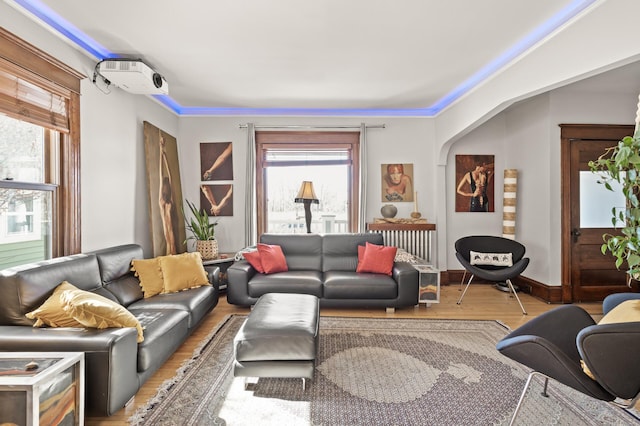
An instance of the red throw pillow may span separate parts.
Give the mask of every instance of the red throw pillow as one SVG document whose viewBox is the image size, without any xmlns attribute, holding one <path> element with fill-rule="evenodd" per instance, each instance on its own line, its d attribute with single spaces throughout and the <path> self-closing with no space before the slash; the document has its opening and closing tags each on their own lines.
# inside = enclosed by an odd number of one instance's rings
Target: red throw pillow
<svg viewBox="0 0 640 426">
<path fill-rule="evenodd" d="M 358 247 L 358 264 L 355 272 L 366 272 L 384 274 L 391 276 L 392 274 L 395 256 L 397 251 L 397 247 L 375 245 L 368 242 L 367 241 L 365 247 L 361 249 L 361 246 Z"/>
<path fill-rule="evenodd" d="M 270 245 L 259 243 L 258 245 L 258 249 L 262 266 L 265 274 L 269 274 L 279 272 L 284 272 L 288 271 L 288 267 L 286 261 L 283 251 L 279 245 Z"/>
<path fill-rule="evenodd" d="M 257 272 L 265 274 L 265 271 L 262 265 L 262 264 L 259 251 L 253 251 L 251 252 L 247 252 L 243 253 L 243 257 L 248 261 Z"/>
</svg>

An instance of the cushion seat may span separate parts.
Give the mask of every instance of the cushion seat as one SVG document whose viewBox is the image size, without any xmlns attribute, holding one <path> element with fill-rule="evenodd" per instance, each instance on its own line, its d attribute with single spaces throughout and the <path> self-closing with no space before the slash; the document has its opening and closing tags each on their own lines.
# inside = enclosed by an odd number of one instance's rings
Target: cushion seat
<svg viewBox="0 0 640 426">
<path fill-rule="evenodd" d="M 324 286 L 324 298 L 329 299 L 363 299 L 363 281 L 366 281 L 366 299 L 393 299 L 397 297 L 397 284 L 389 275 L 370 273 L 360 273 L 348 271 L 329 271 L 325 273 Z"/>
<path fill-rule="evenodd" d="M 270 274 L 255 274 L 248 283 L 248 289 L 250 297 L 258 298 L 268 293 L 300 293 L 313 295 L 317 297 L 322 297 L 322 289 L 323 283 L 321 271 L 307 270 L 294 270 L 292 271 Z"/>
<path fill-rule="evenodd" d="M 137 362 L 137 368 L 140 373 L 151 368 L 154 371 L 168 359 L 180 345 L 188 335 L 188 313 L 183 310 L 170 310 L 162 309 L 158 310 L 148 309 L 144 310 L 136 309 L 131 309 L 132 312 L 140 322 L 144 330 L 144 341 L 138 345 Z"/>
</svg>

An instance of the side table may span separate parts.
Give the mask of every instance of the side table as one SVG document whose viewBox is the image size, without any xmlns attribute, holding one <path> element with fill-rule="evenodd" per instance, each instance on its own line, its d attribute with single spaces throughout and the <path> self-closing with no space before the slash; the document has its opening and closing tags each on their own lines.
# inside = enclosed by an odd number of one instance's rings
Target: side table
<svg viewBox="0 0 640 426">
<path fill-rule="evenodd" d="M 220 253 L 218 258 L 209 260 L 203 260 L 203 265 L 214 265 L 218 266 L 220 270 L 219 277 L 219 290 L 226 290 L 228 284 L 227 271 L 228 267 L 234 263 L 235 259 L 235 253 Z"/>
<path fill-rule="evenodd" d="M 0 352 L 0 424 L 36 425 L 68 424 L 84 425 L 84 352 Z"/>
<path fill-rule="evenodd" d="M 414 264 L 413 267 L 419 272 L 419 284 L 418 305 L 424 302 L 428 308 L 433 303 L 440 303 L 440 271 L 431 265 L 423 264 Z"/>
</svg>

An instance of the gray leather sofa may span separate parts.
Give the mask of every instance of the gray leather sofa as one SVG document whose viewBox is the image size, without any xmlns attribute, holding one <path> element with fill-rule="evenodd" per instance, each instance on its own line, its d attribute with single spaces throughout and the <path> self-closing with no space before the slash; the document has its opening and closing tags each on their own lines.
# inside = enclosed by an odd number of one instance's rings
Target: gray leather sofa
<svg viewBox="0 0 640 426">
<path fill-rule="evenodd" d="M 360 234 L 329 234 L 325 235 L 311 234 L 263 234 L 259 241 L 266 244 L 281 245 L 289 271 L 270 274 L 260 274 L 245 260 L 238 261 L 228 268 L 227 302 L 242 306 L 249 306 L 255 304 L 259 297 L 267 293 L 299 293 L 316 295 L 320 300 L 320 305 L 326 307 L 379 307 L 392 308 L 413 306 L 418 304 L 418 287 L 419 275 L 416 269 L 406 262 L 395 262 L 392 276 L 381 274 L 355 272 L 358 262 L 358 246 L 368 242 L 379 245 L 383 244 L 383 236 L 377 233 L 364 233 Z"/>
<path fill-rule="evenodd" d="M 135 394 L 143 383 L 167 360 L 218 302 L 217 267 L 207 268 L 211 285 L 171 294 L 162 294 L 144 299 L 138 280 L 131 271 L 131 259 L 143 259 L 143 249 L 134 243 L 0 271 L 0 351 L 77 351 L 85 353 L 85 404 L 87 414 L 104 416 L 112 414 L 122 408 Z M 81 289 L 95 292 L 124 306 L 137 317 L 144 329 L 144 341 L 138 344 L 136 328 L 85 329 L 81 328 L 33 328 L 33 320 L 26 319 L 25 314 L 40 306 L 64 279 Z"/>
</svg>

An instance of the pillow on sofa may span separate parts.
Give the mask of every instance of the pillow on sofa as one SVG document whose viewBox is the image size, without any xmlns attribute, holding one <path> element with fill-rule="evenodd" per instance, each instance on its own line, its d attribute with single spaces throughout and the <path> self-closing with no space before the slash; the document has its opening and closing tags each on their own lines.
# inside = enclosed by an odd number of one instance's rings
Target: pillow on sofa
<svg viewBox="0 0 640 426">
<path fill-rule="evenodd" d="M 162 271 L 159 260 L 159 258 L 153 258 L 151 259 L 136 259 L 132 260 L 132 269 L 135 273 L 135 276 L 139 278 L 140 286 L 144 294 L 144 298 L 148 298 L 163 292 L 164 286 L 164 281 Z"/>
<path fill-rule="evenodd" d="M 206 285 L 210 285 L 207 273 L 202 263 L 201 253 L 197 252 L 189 252 L 176 255 L 163 256 L 159 258 L 159 263 L 161 268 L 164 281 L 164 287 L 162 293 L 173 293 L 188 289 L 200 287 Z"/>
<path fill-rule="evenodd" d="M 288 266 L 282 248 L 278 245 L 271 245 L 259 243 L 258 246 L 258 250 L 261 264 L 265 274 L 269 274 L 279 272 L 284 272 L 288 271 Z"/>
<path fill-rule="evenodd" d="M 397 250 L 398 247 L 377 245 L 366 242 L 365 247 L 359 246 L 358 249 L 358 264 L 355 272 L 364 272 L 384 274 L 391 276 L 392 274 L 394 262 Z"/>
<path fill-rule="evenodd" d="M 136 317 L 125 308 L 117 303 L 97 294 L 86 291 L 77 289 L 63 291 L 60 298 L 63 304 L 63 309 L 76 320 L 85 327 L 102 329 L 105 328 L 122 327 L 120 328 L 132 327 L 136 328 L 138 334 L 137 341 L 141 342 L 144 340 L 142 327 Z"/>
<path fill-rule="evenodd" d="M 254 251 L 250 252 L 244 252 L 243 255 L 244 259 L 246 259 L 257 272 L 264 274 L 265 272 L 264 267 L 263 269 L 260 257 L 260 253 L 257 251 Z"/>
<path fill-rule="evenodd" d="M 502 266 L 509 267 L 513 265 L 512 260 L 512 253 L 484 253 L 480 252 L 470 251 L 470 265 L 481 265 Z"/>
<path fill-rule="evenodd" d="M 640 322 L 640 300 L 628 300 L 619 304 L 605 315 L 598 323 L 598 325 L 631 322 Z M 588 367 L 586 365 L 582 359 L 581 364 L 584 372 L 593 379 L 595 379 Z"/>
<path fill-rule="evenodd" d="M 63 309 L 64 305 L 61 300 L 61 296 L 64 291 L 71 290 L 80 290 L 65 280 L 55 288 L 52 294 L 41 306 L 25 315 L 28 319 L 36 319 L 33 327 L 41 327 L 45 325 L 52 327 L 83 327 L 83 325 L 75 319 L 67 312 Z"/>
</svg>

